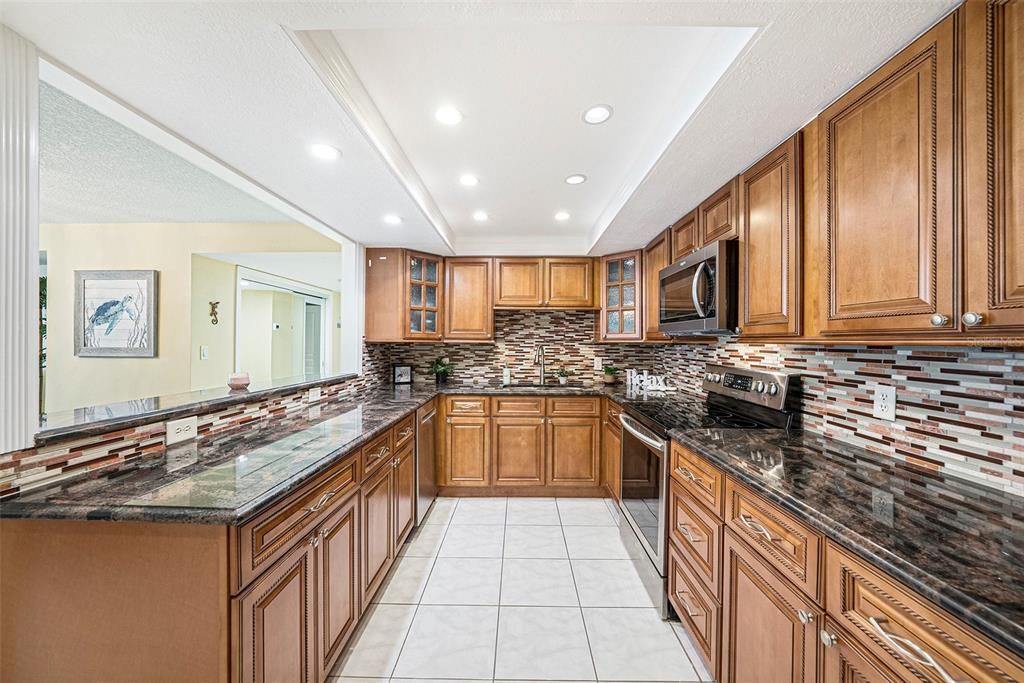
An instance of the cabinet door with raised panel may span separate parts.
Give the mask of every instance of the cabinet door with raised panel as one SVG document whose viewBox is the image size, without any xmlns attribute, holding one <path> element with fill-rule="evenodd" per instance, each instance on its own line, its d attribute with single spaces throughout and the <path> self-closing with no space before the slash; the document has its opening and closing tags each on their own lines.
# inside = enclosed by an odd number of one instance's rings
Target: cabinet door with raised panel
<svg viewBox="0 0 1024 683">
<path fill-rule="evenodd" d="M 500 257 L 494 259 L 494 305 L 498 307 L 524 308 L 542 306 L 544 302 L 544 260 L 540 258 Z"/>
<path fill-rule="evenodd" d="M 966 20 L 965 63 L 965 190 L 967 270 L 964 325 L 971 334 L 1021 334 L 1024 330 L 1024 202 L 1024 80 L 1024 2 L 1013 0 L 1009 2 L 967 2 L 963 8 Z"/>
<path fill-rule="evenodd" d="M 621 430 L 608 421 L 604 421 L 603 450 L 603 479 L 606 487 L 616 501 L 621 499 L 621 471 Z"/>
<path fill-rule="evenodd" d="M 823 614 L 811 601 L 775 572 L 727 528 L 725 532 L 722 651 L 722 680 L 727 683 L 813 683 L 816 679 L 818 659 L 818 628 Z"/>
<path fill-rule="evenodd" d="M 823 270 L 826 281 L 823 334 L 946 332 L 956 326 L 956 270 L 954 259 L 956 238 L 954 168 L 955 101 L 954 14 L 932 28 L 819 115 L 819 174 L 821 225 L 826 246 Z"/>
<path fill-rule="evenodd" d="M 416 486 L 415 475 L 415 444 L 410 442 L 396 457 L 393 474 L 394 480 L 394 533 L 395 555 L 410 533 L 415 525 Z"/>
<path fill-rule="evenodd" d="M 683 258 L 697 248 L 700 242 L 698 231 L 698 211 L 695 209 L 684 216 L 671 227 L 671 261 L 675 261 Z"/>
<path fill-rule="evenodd" d="M 313 641 L 314 607 L 314 595 L 313 536 L 298 545 L 263 574 L 241 595 L 232 601 L 232 606 L 237 658 L 235 662 L 239 672 L 238 679 L 244 683 L 271 683 L 279 681 L 310 682 L 315 678 L 311 645 Z"/>
<path fill-rule="evenodd" d="M 317 531 L 319 538 L 316 549 L 317 589 L 316 604 L 316 645 L 315 650 L 318 680 L 324 680 L 357 625 L 361 613 L 359 576 L 359 522 L 360 500 L 357 494 L 334 506 Z"/>
<path fill-rule="evenodd" d="M 555 417 L 547 420 L 547 466 L 548 483 L 552 485 L 569 486 L 596 486 L 600 484 L 599 453 L 601 420 L 597 418 L 577 418 Z"/>
<path fill-rule="evenodd" d="M 362 485 L 362 569 L 361 574 L 363 590 L 362 597 L 363 604 L 369 604 L 373 595 L 379 587 L 386 575 L 394 558 L 394 544 L 393 540 L 394 528 L 394 486 L 393 467 L 384 465 Z"/>
<path fill-rule="evenodd" d="M 448 417 L 446 425 L 446 432 L 444 461 L 445 486 L 486 486 L 490 484 L 490 419 L 486 417 Z"/>
<path fill-rule="evenodd" d="M 545 417 L 496 417 L 492 419 L 493 438 L 493 484 L 498 485 L 543 485 L 545 478 Z"/>
<path fill-rule="evenodd" d="M 580 258 L 546 258 L 544 263 L 545 293 L 545 306 L 567 308 L 585 308 L 594 306 L 594 263 L 592 259 L 584 257 Z"/>
<path fill-rule="evenodd" d="M 737 200 L 738 196 L 737 185 L 738 179 L 734 178 L 698 206 L 698 232 L 700 244 L 705 245 L 718 240 L 734 238 L 738 235 L 738 211 Z"/>
<path fill-rule="evenodd" d="M 633 341 L 642 339 L 644 330 L 641 313 L 640 294 L 642 251 L 632 251 L 604 257 L 602 261 L 602 292 L 601 339 L 609 341 Z"/>
<path fill-rule="evenodd" d="M 664 341 L 670 338 L 659 330 L 660 318 L 660 271 L 671 263 L 671 242 L 672 234 L 671 229 L 666 229 L 647 245 L 643 254 L 643 286 L 641 296 L 643 303 L 644 339 L 648 341 Z"/>
<path fill-rule="evenodd" d="M 412 252 L 406 252 L 406 304 L 405 337 L 410 340 L 425 339 L 433 340 L 442 338 L 442 304 L 443 300 L 442 289 L 443 261 L 440 257 Z"/>
<path fill-rule="evenodd" d="M 448 340 L 480 341 L 494 339 L 491 258 L 460 257 L 445 259 L 445 316 L 444 337 Z"/>
<path fill-rule="evenodd" d="M 741 221 L 740 252 L 740 323 L 743 336 L 795 336 L 801 334 L 801 246 L 802 242 L 801 211 L 801 136 L 799 132 L 742 174 L 739 183 L 739 201 Z"/>
</svg>

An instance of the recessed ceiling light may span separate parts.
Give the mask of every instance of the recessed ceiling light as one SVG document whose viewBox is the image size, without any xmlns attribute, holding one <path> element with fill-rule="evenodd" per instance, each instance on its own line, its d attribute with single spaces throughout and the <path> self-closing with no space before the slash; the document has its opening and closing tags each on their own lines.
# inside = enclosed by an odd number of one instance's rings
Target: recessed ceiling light
<svg viewBox="0 0 1024 683">
<path fill-rule="evenodd" d="M 452 126 L 458 124 L 462 121 L 463 117 L 460 111 L 451 106 L 441 106 L 435 113 L 435 117 L 437 121 L 443 124 Z"/>
<path fill-rule="evenodd" d="M 570 214 L 565 211 L 560 211 L 555 213 L 554 217 L 556 221 L 562 222 L 566 221 L 570 218 Z"/>
<path fill-rule="evenodd" d="M 390 225 L 398 225 L 402 223 L 402 218 L 395 214 L 387 214 L 382 217 L 383 222 Z"/>
<path fill-rule="evenodd" d="M 580 184 L 586 181 L 586 176 L 581 174 L 574 174 L 566 177 L 565 180 L 566 184 L 575 185 Z"/>
<path fill-rule="evenodd" d="M 478 178 L 471 174 L 462 174 L 459 179 L 460 184 L 464 186 L 470 187 L 478 185 Z"/>
<path fill-rule="evenodd" d="M 311 155 L 319 159 L 334 161 L 341 157 L 341 151 L 334 147 L 333 146 L 321 143 L 314 143 L 309 146 L 309 151 Z"/>
<path fill-rule="evenodd" d="M 586 110 L 583 115 L 583 119 L 586 123 L 595 125 L 603 123 L 612 117 L 613 110 L 609 105 L 601 104 L 592 107 Z"/>
<path fill-rule="evenodd" d="M 478 210 L 473 213 L 473 219 L 479 222 L 483 222 L 488 220 L 488 215 L 485 211 Z"/>
</svg>

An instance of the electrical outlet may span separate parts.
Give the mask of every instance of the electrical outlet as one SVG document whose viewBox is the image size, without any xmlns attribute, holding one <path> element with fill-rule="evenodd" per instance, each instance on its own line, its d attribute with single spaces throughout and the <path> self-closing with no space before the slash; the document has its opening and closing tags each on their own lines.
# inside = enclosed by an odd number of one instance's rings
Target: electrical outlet
<svg viewBox="0 0 1024 683">
<path fill-rule="evenodd" d="M 321 400 L 321 387 L 311 387 L 308 392 L 307 403 L 314 403 Z"/>
<path fill-rule="evenodd" d="M 872 489 L 872 514 L 875 518 L 889 526 L 892 526 L 894 513 L 894 498 L 892 493 L 876 489 Z"/>
<path fill-rule="evenodd" d="M 165 445 L 170 445 L 196 438 L 197 432 L 197 416 L 180 419 L 182 420 L 168 421 L 166 425 Z"/>
<path fill-rule="evenodd" d="M 200 360 L 204 360 L 204 361 L 209 359 L 209 345 L 201 345 L 199 350 L 199 354 Z"/>
<path fill-rule="evenodd" d="M 595 357 L 594 360 L 593 370 L 603 370 L 603 361 L 602 357 Z"/>
<path fill-rule="evenodd" d="M 895 387 L 887 385 L 877 385 L 875 389 L 874 395 L 873 416 L 881 420 L 892 421 L 896 420 L 896 391 Z"/>
</svg>

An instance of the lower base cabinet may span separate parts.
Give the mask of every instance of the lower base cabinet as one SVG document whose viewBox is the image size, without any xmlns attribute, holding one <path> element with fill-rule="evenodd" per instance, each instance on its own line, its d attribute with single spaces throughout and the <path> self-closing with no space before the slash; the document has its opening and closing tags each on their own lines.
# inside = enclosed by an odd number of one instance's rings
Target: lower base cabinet
<svg viewBox="0 0 1024 683">
<path fill-rule="evenodd" d="M 395 528 L 393 540 L 395 556 L 414 528 L 416 521 L 416 473 L 414 444 L 410 442 L 407 447 L 400 452 L 394 464 L 394 516 Z"/>
<path fill-rule="evenodd" d="M 822 621 L 822 614 L 819 608 L 762 560 L 727 528 L 724 546 L 723 640 L 725 644 L 721 667 L 721 680 L 727 683 L 812 683 L 817 680 L 819 643 L 818 630 Z"/>
<path fill-rule="evenodd" d="M 621 483 L 620 479 L 621 455 L 621 429 L 606 420 L 604 426 L 602 446 L 603 450 L 603 479 L 605 486 L 616 501 L 621 500 Z"/>
<path fill-rule="evenodd" d="M 706 668 L 718 681 L 719 673 L 721 607 L 715 597 L 706 590 L 691 567 L 682 559 L 682 555 L 674 545 L 668 544 L 668 597 L 682 624 L 696 646 Z"/>
<path fill-rule="evenodd" d="M 355 494 L 328 516 L 319 531 L 319 543 L 315 543 L 317 600 L 316 609 L 316 645 L 315 650 L 317 681 L 325 679 L 357 625 L 362 611 L 358 577 L 360 550 L 359 528 L 360 516 L 360 498 Z"/>
<path fill-rule="evenodd" d="M 496 417 L 492 419 L 493 457 L 492 470 L 494 484 L 500 486 L 543 486 L 545 482 L 545 417 Z"/>
<path fill-rule="evenodd" d="M 491 430 L 490 419 L 486 417 L 465 417 L 453 416 L 446 419 L 444 458 L 444 483 L 449 486 L 477 487 L 490 485 L 490 438 Z"/>
<path fill-rule="evenodd" d="M 887 669 L 857 644 L 855 640 L 836 625 L 832 618 L 827 618 L 820 638 L 825 645 L 823 659 L 823 681 L 839 683 L 889 683 L 900 680 L 897 676 Z"/>
<path fill-rule="evenodd" d="M 600 419 L 580 417 L 549 417 L 547 423 L 548 467 L 547 480 L 551 485 L 572 486 L 598 486 L 600 482 Z"/>
<path fill-rule="evenodd" d="M 363 483 L 362 504 L 363 534 L 362 543 L 362 594 L 363 604 L 369 604 L 369 600 L 379 587 L 393 561 L 394 497 L 394 479 L 391 466 L 384 466 Z"/>
</svg>

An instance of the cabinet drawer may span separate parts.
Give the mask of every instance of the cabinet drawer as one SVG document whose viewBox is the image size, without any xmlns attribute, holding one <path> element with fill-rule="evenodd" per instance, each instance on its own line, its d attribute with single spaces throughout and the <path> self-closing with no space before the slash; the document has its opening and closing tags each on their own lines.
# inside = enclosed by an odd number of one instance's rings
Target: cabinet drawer
<svg viewBox="0 0 1024 683">
<path fill-rule="evenodd" d="M 394 451 L 392 436 L 392 432 L 389 430 L 371 441 L 361 449 L 362 473 L 364 478 L 373 472 L 379 466 L 383 463 L 389 461 L 389 457 Z"/>
<path fill-rule="evenodd" d="M 622 412 L 621 406 L 609 400 L 607 402 L 605 415 L 608 422 L 617 433 L 621 431 L 621 424 L 619 421 L 619 416 Z"/>
<path fill-rule="evenodd" d="M 675 481 L 671 481 L 669 494 L 670 536 L 702 581 L 705 587 L 715 596 L 720 596 L 720 574 L 722 522 L 692 500 L 691 496 Z"/>
<path fill-rule="evenodd" d="M 670 546 L 668 552 L 668 594 L 669 600 L 703 659 L 703 664 L 717 681 L 720 638 L 719 624 L 721 617 L 720 603 L 705 589 L 696 575 L 674 547 Z"/>
<path fill-rule="evenodd" d="M 491 414 L 495 416 L 518 416 L 543 417 L 545 408 L 543 397 L 511 396 L 491 398 Z"/>
<path fill-rule="evenodd" d="M 698 500 L 705 505 L 717 516 L 722 517 L 724 500 L 724 475 L 721 471 L 693 452 L 673 441 L 672 451 L 671 475 L 677 481 Z"/>
<path fill-rule="evenodd" d="M 547 399 L 547 414 L 552 417 L 565 416 L 600 416 L 600 398 L 594 397 L 557 397 Z"/>
<path fill-rule="evenodd" d="M 821 537 L 780 509 L 728 478 L 726 484 L 726 525 L 753 547 L 766 561 L 809 596 L 817 600 L 819 596 L 819 569 L 822 548 Z"/>
<path fill-rule="evenodd" d="M 1024 680 L 1024 662 L 991 643 L 917 595 L 829 541 L 826 548 L 826 608 L 831 617 L 855 637 L 867 651 L 905 680 L 1012 682 Z"/>
<path fill-rule="evenodd" d="M 415 438 L 415 415 L 411 414 L 398 423 L 394 428 L 394 433 L 393 438 L 395 451 L 399 451 L 404 446 Z"/>
<path fill-rule="evenodd" d="M 352 454 L 299 491 L 256 518 L 234 529 L 236 534 L 234 552 L 236 569 L 233 573 L 233 592 L 246 586 L 279 557 L 283 556 L 296 541 L 308 533 L 325 512 L 329 502 L 337 502 L 356 490 L 359 483 L 357 456 Z"/>
<path fill-rule="evenodd" d="M 901 679 L 873 656 L 866 652 L 854 637 L 850 636 L 830 618 L 826 616 L 821 638 L 825 644 L 823 662 L 824 681 L 835 681 L 843 683 L 890 683 Z"/>
<path fill-rule="evenodd" d="M 447 397 L 447 414 L 450 416 L 488 416 L 488 401 L 487 397 L 473 396 Z"/>
</svg>

